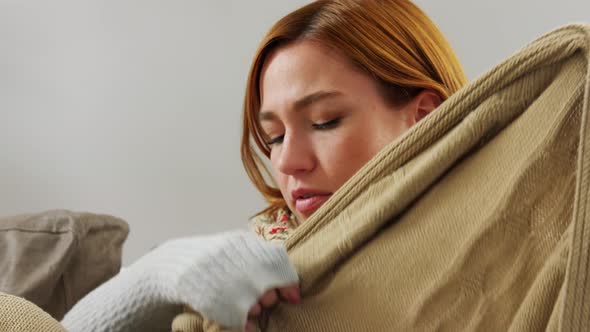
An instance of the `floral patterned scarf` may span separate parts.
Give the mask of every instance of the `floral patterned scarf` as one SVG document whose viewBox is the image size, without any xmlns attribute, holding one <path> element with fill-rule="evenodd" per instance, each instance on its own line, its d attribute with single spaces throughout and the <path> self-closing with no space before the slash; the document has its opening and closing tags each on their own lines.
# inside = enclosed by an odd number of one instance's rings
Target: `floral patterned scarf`
<svg viewBox="0 0 590 332">
<path fill-rule="evenodd" d="M 251 219 L 250 226 L 253 231 L 264 239 L 271 242 L 277 242 L 281 243 L 285 241 L 296 227 L 298 226 L 298 222 L 295 216 L 288 210 L 282 209 L 271 215 L 269 214 L 261 214 Z"/>
</svg>

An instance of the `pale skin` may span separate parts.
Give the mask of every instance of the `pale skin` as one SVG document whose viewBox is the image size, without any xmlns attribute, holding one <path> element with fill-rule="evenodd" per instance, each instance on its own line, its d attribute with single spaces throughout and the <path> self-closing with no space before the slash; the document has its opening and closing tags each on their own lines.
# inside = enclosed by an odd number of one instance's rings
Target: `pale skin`
<svg viewBox="0 0 590 332">
<path fill-rule="evenodd" d="M 440 96 L 429 90 L 423 90 L 413 99 L 401 106 L 396 106 L 385 100 L 376 82 L 371 76 L 352 65 L 345 56 L 314 41 L 300 40 L 275 49 L 265 61 L 261 74 L 260 87 L 262 98 L 259 120 L 266 139 L 271 149 L 270 162 L 274 178 L 289 208 L 302 223 L 366 163 L 382 149 L 435 109 L 441 103 Z M 270 290 L 251 308 L 246 330 L 251 331 L 262 310 L 273 307 L 282 299 L 297 304 L 300 300 L 298 284 L 283 288 Z"/>
</svg>

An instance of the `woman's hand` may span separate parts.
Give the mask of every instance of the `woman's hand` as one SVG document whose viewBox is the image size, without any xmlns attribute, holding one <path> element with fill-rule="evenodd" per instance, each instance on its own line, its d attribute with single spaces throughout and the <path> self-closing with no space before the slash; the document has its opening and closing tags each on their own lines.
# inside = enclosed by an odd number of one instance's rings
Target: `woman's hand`
<svg viewBox="0 0 590 332">
<path fill-rule="evenodd" d="M 266 308 L 273 306 L 282 298 L 292 303 L 298 302 L 298 277 L 284 247 L 264 241 L 252 233 L 239 231 L 216 235 L 174 239 L 157 247 L 120 273 L 87 295 L 67 314 L 62 323 L 70 332 L 85 331 L 119 331 L 142 330 L 159 331 L 155 324 L 161 324 L 169 330 L 175 308 L 182 304 L 190 306 L 194 310 L 228 328 L 239 329 L 252 325 L 247 317 L 256 317 Z"/>
<path fill-rule="evenodd" d="M 256 304 L 251 307 L 248 313 L 248 320 L 245 327 L 245 332 L 253 332 L 256 322 L 263 310 L 272 308 L 281 300 L 283 300 L 293 304 L 297 304 L 301 302 L 299 284 L 293 284 L 286 287 L 266 291 Z"/>
<path fill-rule="evenodd" d="M 260 312 L 264 308 L 269 308 L 277 303 L 280 298 L 298 300 L 298 294 L 293 287 L 298 285 L 298 277 L 283 246 L 267 242 L 250 232 L 238 231 L 211 236 L 176 239 L 163 244 L 145 257 L 145 262 L 138 261 L 138 266 L 147 276 L 155 276 L 167 298 L 167 302 L 187 304 L 207 318 L 214 320 L 227 327 L 240 328 L 245 327 L 250 310 L 256 311 L 256 306 L 260 304 Z M 152 261 L 166 262 L 167 268 L 154 270 Z"/>
</svg>

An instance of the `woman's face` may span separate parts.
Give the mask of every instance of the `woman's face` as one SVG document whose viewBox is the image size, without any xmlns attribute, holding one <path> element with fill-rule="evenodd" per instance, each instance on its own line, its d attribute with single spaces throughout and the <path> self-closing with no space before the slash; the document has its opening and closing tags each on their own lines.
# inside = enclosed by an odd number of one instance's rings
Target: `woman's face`
<svg viewBox="0 0 590 332">
<path fill-rule="evenodd" d="M 300 221 L 304 221 L 369 160 L 385 146 L 417 122 L 423 113 L 415 99 L 400 108 L 388 104 L 381 95 L 376 82 L 368 75 L 355 68 L 345 57 L 313 41 L 301 40 L 279 48 L 269 55 L 263 67 L 260 84 L 262 100 L 259 118 L 264 136 L 271 148 L 270 160 L 274 178 L 288 206 Z"/>
</svg>

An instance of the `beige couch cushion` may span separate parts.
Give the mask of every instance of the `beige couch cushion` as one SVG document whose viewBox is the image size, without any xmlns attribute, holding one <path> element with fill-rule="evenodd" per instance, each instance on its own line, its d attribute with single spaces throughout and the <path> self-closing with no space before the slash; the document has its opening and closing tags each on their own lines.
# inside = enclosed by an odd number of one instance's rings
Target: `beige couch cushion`
<svg viewBox="0 0 590 332">
<path fill-rule="evenodd" d="M 127 223 L 120 219 L 112 216 L 73 212 L 64 210 L 56 210 L 35 214 L 14 216 L 0 219 L 0 291 L 22 297 L 34 303 L 58 320 L 83 296 L 118 272 L 121 265 L 122 247 L 129 231 Z"/>
</svg>

